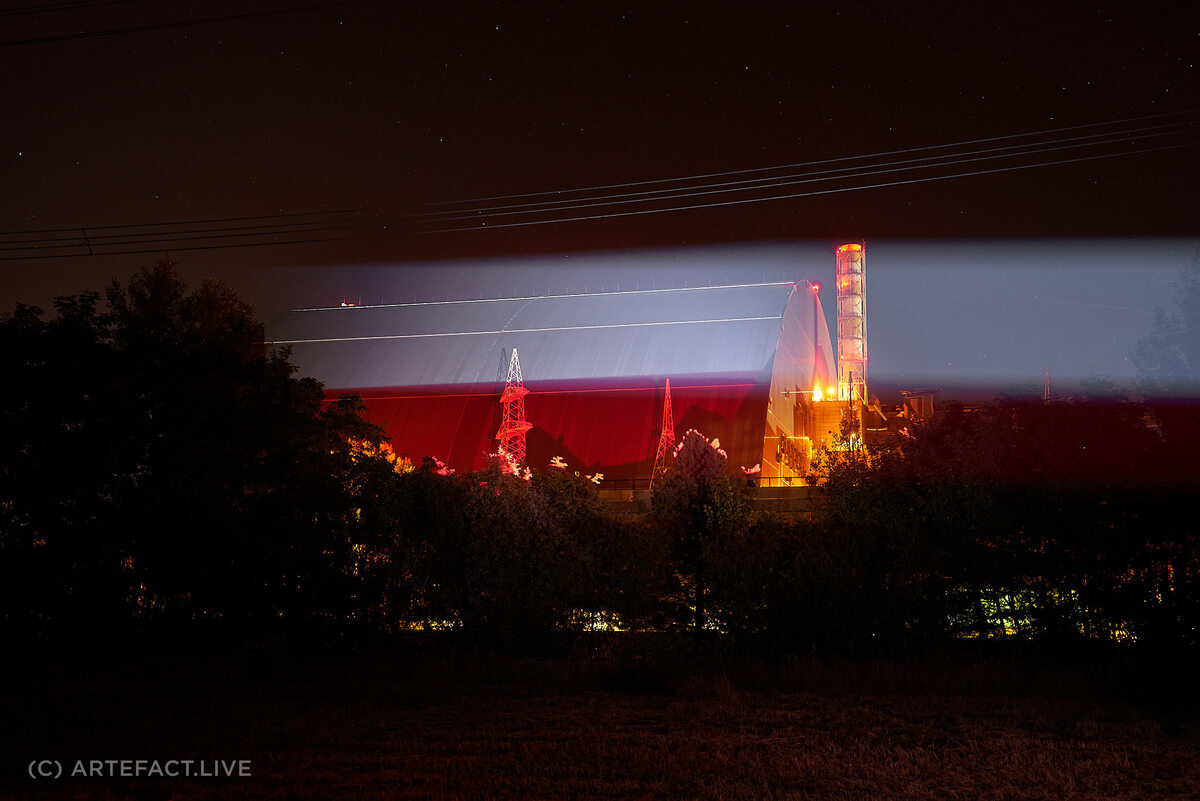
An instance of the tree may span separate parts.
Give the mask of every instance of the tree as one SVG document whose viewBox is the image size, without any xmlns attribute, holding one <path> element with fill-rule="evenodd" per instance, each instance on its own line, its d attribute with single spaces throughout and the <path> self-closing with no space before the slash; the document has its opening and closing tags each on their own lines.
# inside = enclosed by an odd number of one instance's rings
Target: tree
<svg viewBox="0 0 1200 801">
<path fill-rule="evenodd" d="M 1131 357 L 1137 371 L 1142 392 L 1165 447 L 1160 464 L 1161 483 L 1194 491 L 1200 484 L 1200 461 L 1195 457 L 1200 450 L 1200 431 L 1195 424 L 1195 403 L 1200 394 L 1200 251 L 1187 268 L 1180 273 L 1176 295 L 1177 309 L 1171 313 L 1157 309 L 1152 331 L 1138 343 Z"/>
<path fill-rule="evenodd" d="M 1081 636 L 1100 639 L 1127 636 L 1179 645 L 1195 641 L 1195 588 L 1200 556 L 1191 520 L 1191 494 L 1177 489 L 1163 467 L 1165 443 L 1147 423 L 1146 407 L 1128 402 L 1021 403 L 1009 400 L 985 405 L 971 414 L 954 404 L 889 449 L 865 455 L 835 454 L 824 462 L 822 475 L 827 501 L 818 516 L 817 537 L 830 570 L 814 572 L 814 582 L 829 581 L 823 594 L 839 599 L 837 621 L 848 625 L 834 640 L 923 636 L 1011 636 L 1060 644 Z"/>
<path fill-rule="evenodd" d="M 56 301 L 57 317 L 46 322 L 39 311 L 23 306 L 0 323 L 5 365 L 25 391 L 0 400 L 5 442 L 0 467 L 1 549 L 15 586 L 3 599 L 5 614 L 38 629 L 54 626 L 107 632 L 133 622 L 204 624 L 250 636 L 362 619 L 376 602 L 363 579 L 361 553 L 380 544 L 379 520 L 363 514 L 395 473 L 386 458 L 354 443 L 380 443 L 383 432 L 363 421 L 361 402 L 349 399 L 327 405 L 319 382 L 297 379 L 285 352 L 267 352 L 252 308 L 219 283 L 207 281 L 192 293 L 166 260 L 107 290 L 108 312 L 100 313 L 94 292 Z"/>
<path fill-rule="evenodd" d="M 590 598 L 588 537 L 601 532 L 584 530 L 598 512 L 595 499 L 586 495 L 586 488 L 547 478 L 532 480 L 520 472 L 506 454 L 494 454 L 483 470 L 463 476 L 440 474 L 432 458 L 421 469 L 405 475 L 401 480 L 394 551 L 397 563 L 406 563 L 411 591 L 406 600 L 408 620 L 425 626 L 458 628 L 468 638 L 512 652 L 544 649 L 570 622 L 572 613 Z M 402 583 L 393 588 L 403 594 Z"/>
<path fill-rule="evenodd" d="M 1180 273 L 1176 295 L 1177 311 L 1168 313 L 1161 309 L 1156 310 L 1154 323 L 1151 332 L 1139 341 L 1131 357 L 1146 395 L 1150 397 L 1195 393 L 1200 385 L 1200 251 L 1189 266 Z"/>
<path fill-rule="evenodd" d="M 667 534 L 671 542 L 671 562 L 678 591 L 674 601 L 676 619 L 687 624 L 697 636 L 711 625 L 709 602 L 713 551 L 721 539 L 733 536 L 748 523 L 750 512 L 748 483 L 726 474 L 727 458 L 717 439 L 710 441 L 694 429 L 686 432 L 677 447 L 673 466 L 654 488 L 651 507 L 651 523 Z"/>
<path fill-rule="evenodd" d="M 57 317 L 47 323 L 40 308 L 18 305 L 14 314 L 0 319 L 0 365 L 11 389 L 0 397 L 0 610 L 8 623 L 35 636 L 70 612 L 79 617 L 102 618 L 123 605 L 127 583 L 118 571 L 127 555 L 109 535 L 137 477 L 137 446 L 115 434 L 130 419 L 129 406 L 110 387 L 118 356 L 107 338 L 108 319 L 96 311 L 97 293 L 56 300 Z"/>
</svg>

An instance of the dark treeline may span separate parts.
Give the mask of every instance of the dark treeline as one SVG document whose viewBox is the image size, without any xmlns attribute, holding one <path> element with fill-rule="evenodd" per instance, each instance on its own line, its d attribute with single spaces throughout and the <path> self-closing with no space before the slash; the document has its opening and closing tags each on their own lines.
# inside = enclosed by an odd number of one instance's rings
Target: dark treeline
<svg viewBox="0 0 1200 801">
<path fill-rule="evenodd" d="M 863 572 L 863 592 L 844 598 L 845 619 L 891 638 L 1008 637 L 1065 644 L 1073 640 L 1138 641 L 1165 647 L 1194 646 L 1200 621 L 1200 551 L 1194 512 L 1196 484 L 1190 436 L 1166 438 L 1154 408 L 1112 400 L 1051 403 L 1000 401 L 969 414 L 953 404 L 908 438 L 868 459 L 861 453 L 839 454 L 826 465 L 827 506 L 821 515 L 821 536 L 846 541 L 833 547 L 847 565 Z"/>
<path fill-rule="evenodd" d="M 189 292 L 167 262 L 105 292 L 60 299 L 53 319 L 25 306 L 0 321 L 0 363 L 9 388 L 0 405 L 0 619 L 10 640 L 99 643 L 165 637 L 236 644 L 344 642 L 416 629 L 447 631 L 446 637 L 513 653 L 625 648 L 646 640 L 637 632 L 678 632 L 675 643 L 715 642 L 747 654 L 885 653 L 975 638 L 1049 643 L 1124 642 L 1187 650 L 1197 643 L 1200 560 L 1194 511 L 1197 454 L 1187 407 L 1114 401 L 1041 404 L 1001 401 L 969 414 L 954 405 L 884 448 L 834 452 L 819 463 L 824 498 L 808 516 L 776 516 L 755 511 L 753 486 L 726 471 L 724 456 L 699 434 L 690 431 L 644 514 L 618 515 L 573 467 L 536 466 L 528 475 L 499 457 L 478 473 L 453 476 L 434 460 L 396 457 L 354 399 L 325 404 L 319 383 L 295 378 L 286 353 L 267 352 L 252 310 L 217 283 Z"/>
<path fill-rule="evenodd" d="M 371 532 L 359 517 L 365 501 L 390 472 L 386 463 L 359 453 L 354 442 L 378 442 L 379 431 L 364 423 L 353 402 L 325 406 L 318 382 L 296 380 L 284 354 L 267 354 L 253 310 L 217 282 L 189 292 L 168 262 L 108 288 L 103 312 L 95 292 L 57 300 L 57 315 L 48 322 L 37 308 L 21 307 L 0 322 L 0 368 L 7 384 L 0 411 L 0 605 L 5 625 L 18 637 L 105 640 L 132 630 L 178 626 L 214 627 L 236 638 L 303 621 L 349 619 L 359 612 L 361 588 L 345 568 Z"/>
</svg>

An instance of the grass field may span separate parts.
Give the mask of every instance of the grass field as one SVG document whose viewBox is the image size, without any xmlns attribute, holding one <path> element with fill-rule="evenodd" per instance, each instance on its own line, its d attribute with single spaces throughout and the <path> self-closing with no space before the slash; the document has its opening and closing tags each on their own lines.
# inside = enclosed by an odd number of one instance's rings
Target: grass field
<svg viewBox="0 0 1200 801">
<path fill-rule="evenodd" d="M 137 660 L 99 668 L 41 666 L 15 677 L 5 692 L 5 750 L 12 762 L 1 786 L 9 797 L 100 799 L 134 798 L 489 799 L 943 799 L 1160 799 L 1200 797 L 1200 729 L 1191 715 L 1096 696 L 1073 676 L 997 679 L 978 669 L 948 674 L 862 666 L 795 666 L 790 677 L 713 673 L 660 682 L 651 667 L 614 671 L 588 664 L 434 658 L 398 661 L 377 656 L 292 660 L 234 657 L 157 663 Z M 251 759 L 252 779 L 83 778 L 31 781 L 24 775 L 29 759 L 58 759 L 68 766 L 76 759 Z"/>
</svg>

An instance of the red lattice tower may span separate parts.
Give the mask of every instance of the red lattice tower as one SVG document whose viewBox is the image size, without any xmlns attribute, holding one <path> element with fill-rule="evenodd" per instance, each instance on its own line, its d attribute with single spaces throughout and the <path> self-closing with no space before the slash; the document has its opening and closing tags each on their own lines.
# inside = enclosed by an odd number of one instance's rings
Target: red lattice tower
<svg viewBox="0 0 1200 801">
<path fill-rule="evenodd" d="M 526 455 L 526 432 L 533 426 L 525 420 L 524 399 L 529 392 L 524 386 L 517 350 L 513 348 L 506 383 L 501 399 L 503 407 L 503 419 L 496 436 L 499 441 L 499 451 L 508 454 L 519 464 L 524 462 Z"/>
<path fill-rule="evenodd" d="M 675 438 L 670 391 L 670 381 L 667 377 L 665 387 L 665 393 L 663 413 L 663 423 L 656 453 L 655 462 L 651 478 L 652 482 L 659 477 L 667 470 L 668 460 L 672 457 L 674 450 Z"/>
</svg>

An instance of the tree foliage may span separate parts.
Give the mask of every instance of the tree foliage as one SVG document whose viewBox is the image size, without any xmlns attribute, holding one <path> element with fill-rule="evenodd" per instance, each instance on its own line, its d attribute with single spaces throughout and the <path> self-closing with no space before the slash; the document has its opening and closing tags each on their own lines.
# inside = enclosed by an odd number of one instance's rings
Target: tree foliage
<svg viewBox="0 0 1200 801">
<path fill-rule="evenodd" d="M 595 483 L 569 470 L 553 468 L 516 476 L 504 459 L 493 458 L 483 470 L 463 476 L 439 474 L 433 461 L 400 479 L 393 551 L 407 568 L 397 575 L 392 592 L 405 601 L 394 605 L 399 622 L 454 629 L 473 641 L 494 645 L 508 651 L 539 650 L 553 647 L 561 634 L 597 623 L 627 628 L 653 615 L 653 569 L 661 560 L 641 528 L 627 525 L 600 501 Z"/>
<path fill-rule="evenodd" d="M 1181 272 L 1177 281 L 1176 312 L 1156 311 L 1152 331 L 1139 341 L 1131 357 L 1145 393 L 1151 397 L 1195 393 L 1200 384 L 1200 253 L 1196 254 L 1189 267 Z"/>
<path fill-rule="evenodd" d="M 1172 313 L 1158 308 L 1151 332 L 1140 341 L 1130 356 L 1137 370 L 1141 391 L 1149 406 L 1149 413 L 1164 441 L 1160 474 L 1165 481 L 1182 486 L 1200 487 L 1200 461 L 1195 457 L 1200 450 L 1200 429 L 1195 425 L 1197 401 L 1200 397 L 1200 251 L 1189 266 L 1181 272 L 1177 281 L 1176 308 Z"/>
<path fill-rule="evenodd" d="M 365 595 L 355 561 L 380 535 L 366 525 L 362 509 L 372 505 L 393 465 L 354 447 L 353 442 L 379 442 L 382 432 L 364 422 L 356 400 L 325 404 L 321 385 L 310 379 L 296 380 L 285 353 L 268 353 L 252 308 L 219 283 L 207 281 L 191 293 L 170 262 L 162 261 L 107 291 L 108 310 L 101 312 L 95 292 L 58 299 L 52 320 L 23 305 L 0 323 L 4 371 L 22 391 L 6 395 L 0 415 L 4 440 L 0 455 L 0 547 L 3 553 L 5 619 L 38 634 L 56 628 L 109 630 L 132 622 L 208 624 L 254 637 L 265 631 L 356 619 L 377 603 Z"/>
<path fill-rule="evenodd" d="M 1198 550 L 1186 492 L 1156 470 L 1164 455 L 1164 441 L 1147 423 L 1147 410 L 1138 404 L 1116 401 L 1044 404 L 997 402 L 970 414 L 954 406 L 891 450 L 873 457 L 830 462 L 824 475 L 828 502 L 819 519 L 827 536 L 841 530 L 852 532 L 857 544 L 842 560 L 849 567 L 864 544 L 872 550 L 870 563 L 887 565 L 886 574 L 862 584 L 865 607 L 889 612 L 884 629 L 891 636 L 1015 636 L 1031 639 L 1136 637 L 1180 644 L 1195 641 Z"/>
<path fill-rule="evenodd" d="M 717 439 L 709 441 L 697 430 L 688 430 L 677 447 L 673 464 L 654 489 L 651 501 L 651 525 L 661 532 L 670 544 L 670 562 L 674 588 L 667 598 L 669 617 L 698 634 L 717 625 L 711 616 L 714 562 L 717 551 L 728 538 L 737 537 L 748 521 L 750 510 L 747 481 L 727 474 L 727 458 Z"/>
</svg>

